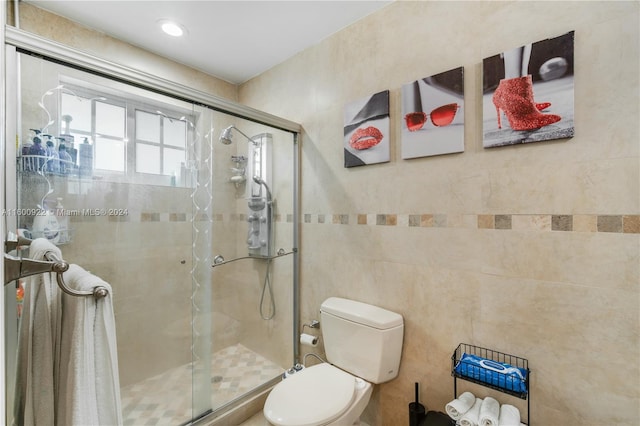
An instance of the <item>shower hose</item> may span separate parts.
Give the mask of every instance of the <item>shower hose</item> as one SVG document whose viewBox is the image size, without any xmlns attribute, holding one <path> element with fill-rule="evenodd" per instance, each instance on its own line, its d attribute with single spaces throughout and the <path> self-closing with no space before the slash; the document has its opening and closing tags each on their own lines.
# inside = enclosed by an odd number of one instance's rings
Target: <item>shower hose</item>
<svg viewBox="0 0 640 426">
<path fill-rule="evenodd" d="M 276 309 L 272 287 L 271 282 L 271 265 L 272 259 L 268 259 L 267 261 L 265 277 L 262 289 L 262 292 L 260 300 L 260 315 L 263 320 L 268 320 L 272 319 L 275 315 Z M 263 311 L 265 294 L 268 289 L 269 294 L 270 304 L 269 314 L 267 316 Z"/>
</svg>

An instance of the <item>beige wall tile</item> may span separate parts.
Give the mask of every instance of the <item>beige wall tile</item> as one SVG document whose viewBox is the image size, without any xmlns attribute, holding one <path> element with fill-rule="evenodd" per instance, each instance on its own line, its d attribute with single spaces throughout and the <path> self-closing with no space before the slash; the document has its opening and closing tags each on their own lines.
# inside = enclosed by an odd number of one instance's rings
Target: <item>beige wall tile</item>
<svg viewBox="0 0 640 426">
<path fill-rule="evenodd" d="M 636 217 L 640 208 L 638 101 L 639 4 L 615 2 L 396 2 L 239 87 L 240 101 L 302 123 L 305 129 L 303 163 L 302 211 L 367 212 L 367 223 L 376 224 L 377 215 L 410 212 L 407 226 L 302 226 L 302 317 L 312 317 L 325 297 L 335 295 L 370 302 L 401 313 L 405 319 L 405 338 L 400 376 L 395 380 L 377 387 L 363 418 L 373 426 L 408 423 L 407 405 L 412 399 L 413 381 L 419 381 L 427 408 L 442 411 L 452 395 L 450 355 L 460 342 L 477 344 L 528 358 L 532 369 L 532 422 L 544 424 L 634 424 L 639 416 L 640 396 L 637 385 L 638 363 L 617 366 L 630 374 L 607 375 L 610 361 L 640 358 L 640 343 L 630 324 L 638 323 L 640 284 L 640 246 L 637 233 L 623 234 L 624 215 Z M 576 135 L 573 139 L 485 150 L 481 147 L 481 60 L 505 49 L 564 33 L 575 29 L 575 64 L 576 68 L 575 107 Z M 342 164 L 342 109 L 347 102 L 389 88 L 393 121 L 401 114 L 401 84 L 463 65 L 465 69 L 465 153 L 401 161 L 400 127 L 394 124 L 391 163 L 345 170 Z M 598 216 L 620 216 L 620 232 L 598 232 Z M 505 403 L 504 396 L 469 384 L 479 396 L 492 395 Z M 409 46 L 408 40 L 448 40 Z M 617 412 L 611 415 L 599 409 L 603 402 Z M 598 119 L 604 111 L 614 119 L 604 124 Z M 572 217 L 572 231 L 560 217 Z M 631 218 L 626 229 L 635 229 Z M 522 400 L 514 403 L 525 410 Z"/>
</svg>

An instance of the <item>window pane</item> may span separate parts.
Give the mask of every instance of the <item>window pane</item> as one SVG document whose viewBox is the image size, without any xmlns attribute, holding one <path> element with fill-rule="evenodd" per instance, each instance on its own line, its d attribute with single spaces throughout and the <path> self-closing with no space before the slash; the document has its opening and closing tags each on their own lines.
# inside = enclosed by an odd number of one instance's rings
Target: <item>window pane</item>
<svg viewBox="0 0 640 426">
<path fill-rule="evenodd" d="M 83 98 L 67 93 L 62 93 L 61 104 L 61 116 L 69 115 L 71 117 L 70 128 L 76 130 L 91 132 L 91 102 L 88 98 Z M 64 121 L 61 117 L 61 133 L 64 133 L 66 130 Z"/>
<path fill-rule="evenodd" d="M 161 116 L 137 110 L 136 113 L 136 139 L 141 140 L 158 143 L 160 143 L 160 120 Z"/>
<path fill-rule="evenodd" d="M 186 122 L 177 120 L 172 120 L 165 118 L 163 121 L 164 130 L 163 135 L 164 139 L 163 140 L 164 144 L 179 147 L 184 149 L 186 144 Z"/>
<path fill-rule="evenodd" d="M 109 170 L 123 172 L 125 169 L 125 142 L 122 140 L 116 140 L 97 137 L 95 143 L 95 154 L 94 163 L 96 169 Z"/>
<path fill-rule="evenodd" d="M 109 104 L 102 102 L 96 101 L 96 133 L 120 138 L 124 138 L 125 124 L 125 108 Z"/>
<path fill-rule="evenodd" d="M 164 160 L 163 175 L 174 175 L 180 178 L 181 172 L 181 163 L 185 163 L 185 151 L 176 149 L 164 148 Z"/>
<path fill-rule="evenodd" d="M 143 173 L 160 174 L 160 148 L 156 146 L 138 143 L 136 145 L 136 172 Z"/>
</svg>

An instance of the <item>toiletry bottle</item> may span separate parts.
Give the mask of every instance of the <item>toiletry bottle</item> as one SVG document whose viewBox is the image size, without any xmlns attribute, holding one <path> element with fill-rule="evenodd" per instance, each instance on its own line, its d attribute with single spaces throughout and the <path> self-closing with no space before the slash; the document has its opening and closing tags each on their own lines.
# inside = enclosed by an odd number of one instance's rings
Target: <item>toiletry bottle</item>
<svg viewBox="0 0 640 426">
<path fill-rule="evenodd" d="M 29 150 L 29 155 L 38 156 L 33 158 L 32 157 L 32 162 L 31 166 L 33 171 L 41 171 L 44 164 L 45 159 L 46 155 L 46 151 L 42 145 L 42 140 L 39 136 L 33 137 L 33 144 Z"/>
<path fill-rule="evenodd" d="M 71 173 L 73 164 L 71 157 L 67 152 L 65 144 L 60 144 L 59 149 L 59 154 L 60 174 L 67 174 Z"/>
<path fill-rule="evenodd" d="M 60 138 L 64 139 L 67 153 L 70 156 L 74 166 L 77 164 L 78 156 L 78 151 L 75 145 L 75 139 L 73 135 L 71 135 L 70 123 L 74 118 L 70 115 L 63 115 L 61 118 L 64 123 L 62 131 Z"/>
<path fill-rule="evenodd" d="M 47 171 L 54 173 L 59 173 L 59 156 L 57 151 L 55 148 L 53 140 L 49 138 L 46 143 L 47 167 Z"/>
<path fill-rule="evenodd" d="M 89 143 L 88 138 L 85 137 L 83 143 L 79 145 L 80 162 L 79 160 L 80 174 L 83 176 L 91 176 L 92 172 L 93 164 L 93 146 Z"/>
<path fill-rule="evenodd" d="M 31 168 L 32 163 L 31 158 L 27 157 L 30 153 L 30 149 L 33 145 L 33 137 L 40 135 L 40 130 L 36 129 L 29 129 L 33 133 L 29 135 L 26 141 L 22 143 L 20 150 L 20 155 L 23 156 L 21 164 L 23 171 L 32 171 L 32 166 Z"/>
<path fill-rule="evenodd" d="M 55 211 L 55 215 L 58 221 L 60 237 L 59 238 L 59 244 L 64 244 L 71 241 L 70 235 L 69 226 L 69 218 L 66 214 L 64 207 L 62 204 L 62 198 L 57 198 L 57 203 Z"/>
</svg>

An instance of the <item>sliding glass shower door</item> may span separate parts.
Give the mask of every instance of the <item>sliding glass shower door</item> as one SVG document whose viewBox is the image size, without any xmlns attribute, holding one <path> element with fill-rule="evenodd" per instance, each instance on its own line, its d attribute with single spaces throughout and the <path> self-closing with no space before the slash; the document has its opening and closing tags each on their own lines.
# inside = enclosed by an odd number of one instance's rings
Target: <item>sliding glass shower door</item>
<svg viewBox="0 0 640 426">
<path fill-rule="evenodd" d="M 266 390 L 294 361 L 297 242 L 296 220 L 298 147 L 295 133 L 216 110 L 207 106 L 101 74 L 9 49 L 9 103 L 16 101 L 6 129 L 17 145 L 7 147 L 7 174 L 15 176 L 7 198 L 21 214 L 6 222 L 10 231 L 30 239 L 45 238 L 60 248 L 66 261 L 77 264 L 108 282 L 113 288 L 121 398 L 125 424 L 185 425 L 205 416 L 218 416 Z M 5 287 L 7 325 L 17 329 L 20 319 L 20 295 L 28 280 L 17 281 Z M 17 333 L 6 333 L 7 380 L 13 379 Z M 220 143 L 221 134 L 232 124 L 233 144 Z M 9 405 L 14 383 L 7 384 Z M 7 423 L 14 408 L 7 406 Z"/>
</svg>

